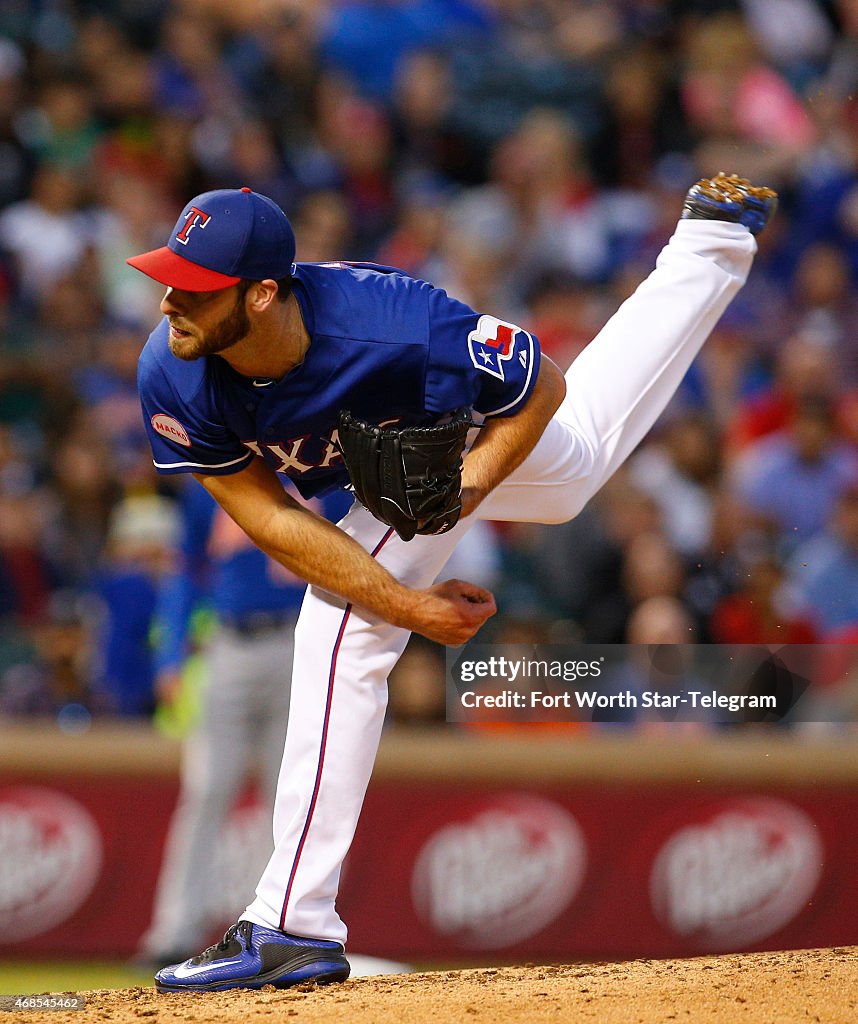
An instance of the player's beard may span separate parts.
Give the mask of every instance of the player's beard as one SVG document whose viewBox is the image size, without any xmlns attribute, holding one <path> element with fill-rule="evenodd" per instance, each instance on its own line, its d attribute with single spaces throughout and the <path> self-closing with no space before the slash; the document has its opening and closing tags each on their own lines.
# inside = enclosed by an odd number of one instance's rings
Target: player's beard
<svg viewBox="0 0 858 1024">
<path fill-rule="evenodd" d="M 223 320 L 203 337 L 193 334 L 177 337 L 170 333 L 169 338 L 169 347 L 174 356 L 186 361 L 192 361 L 204 356 L 217 354 L 235 345 L 246 337 L 250 329 L 250 324 L 244 304 L 245 297 L 242 292 L 231 310 Z"/>
</svg>

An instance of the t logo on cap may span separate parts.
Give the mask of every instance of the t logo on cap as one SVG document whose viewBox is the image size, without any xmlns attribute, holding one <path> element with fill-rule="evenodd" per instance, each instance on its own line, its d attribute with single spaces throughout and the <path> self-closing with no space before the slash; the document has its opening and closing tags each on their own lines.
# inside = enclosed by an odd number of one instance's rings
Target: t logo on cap
<svg viewBox="0 0 858 1024">
<path fill-rule="evenodd" d="M 181 230 L 176 236 L 176 240 L 184 245 L 188 244 L 188 237 L 193 228 L 198 225 L 204 229 L 211 219 L 210 215 L 195 206 L 191 206 L 185 217 L 185 223 Z"/>
</svg>

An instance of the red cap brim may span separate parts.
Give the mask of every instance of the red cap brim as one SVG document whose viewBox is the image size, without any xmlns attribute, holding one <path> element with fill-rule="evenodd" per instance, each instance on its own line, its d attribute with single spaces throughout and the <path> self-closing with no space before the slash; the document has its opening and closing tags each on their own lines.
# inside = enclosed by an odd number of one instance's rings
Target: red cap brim
<svg viewBox="0 0 858 1024">
<path fill-rule="evenodd" d="M 164 285 L 186 291 L 212 291 L 224 289 L 238 283 L 240 278 L 228 275 L 203 267 L 180 256 L 166 246 L 128 259 L 126 263 Z"/>
</svg>

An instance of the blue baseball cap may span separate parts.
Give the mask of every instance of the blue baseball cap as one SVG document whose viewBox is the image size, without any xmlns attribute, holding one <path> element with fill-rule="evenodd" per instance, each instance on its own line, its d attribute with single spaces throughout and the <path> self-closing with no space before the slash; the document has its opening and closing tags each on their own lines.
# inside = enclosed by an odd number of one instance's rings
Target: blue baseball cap
<svg viewBox="0 0 858 1024">
<path fill-rule="evenodd" d="M 295 238 L 290 222 L 278 205 L 268 198 L 245 187 L 240 189 L 225 189 L 206 192 L 191 200 L 180 215 L 167 246 L 127 259 L 127 263 L 164 285 L 188 291 L 212 291 L 227 288 L 243 280 L 279 279 L 289 276 L 295 256 Z"/>
</svg>

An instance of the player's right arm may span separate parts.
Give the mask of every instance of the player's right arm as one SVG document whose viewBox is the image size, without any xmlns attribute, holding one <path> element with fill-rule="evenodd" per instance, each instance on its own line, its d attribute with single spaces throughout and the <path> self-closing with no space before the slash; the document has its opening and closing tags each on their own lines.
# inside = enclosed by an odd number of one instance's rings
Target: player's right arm
<svg viewBox="0 0 858 1024">
<path fill-rule="evenodd" d="M 453 579 L 418 591 L 402 585 L 348 535 L 334 525 L 297 503 L 285 492 L 274 472 L 260 459 L 253 459 L 247 469 L 228 475 L 194 474 L 219 504 L 264 552 L 310 584 L 320 587 L 389 622 L 443 644 L 458 645 L 470 639 L 497 608 L 490 592 L 473 584 Z"/>
</svg>

